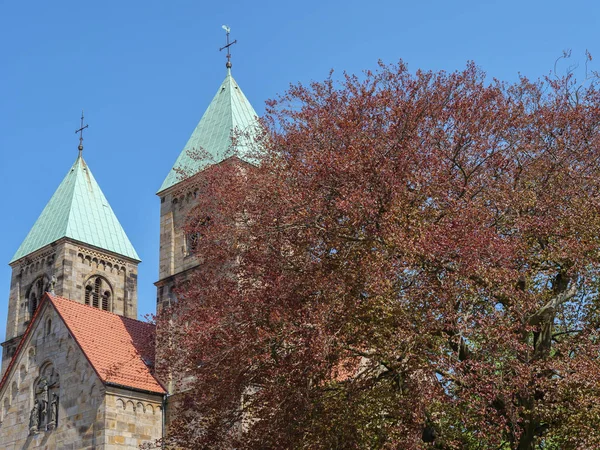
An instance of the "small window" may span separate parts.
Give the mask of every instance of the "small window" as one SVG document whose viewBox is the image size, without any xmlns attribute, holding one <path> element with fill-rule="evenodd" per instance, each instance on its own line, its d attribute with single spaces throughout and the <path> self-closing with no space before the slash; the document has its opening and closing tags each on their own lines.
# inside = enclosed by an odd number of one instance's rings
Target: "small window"
<svg viewBox="0 0 600 450">
<path fill-rule="evenodd" d="M 186 235 L 186 256 L 192 255 L 196 250 L 197 248 L 200 237 L 200 234 L 197 232 L 193 232 Z"/>
<path fill-rule="evenodd" d="M 51 334 L 52 330 L 52 321 L 49 317 L 46 323 L 46 330 L 45 335 L 48 336 Z"/>
<path fill-rule="evenodd" d="M 110 298 L 111 295 L 109 291 L 105 291 L 102 297 L 102 309 L 107 311 L 109 310 L 109 306 Z"/>
<path fill-rule="evenodd" d="M 30 286 L 29 291 L 26 298 L 28 305 L 28 313 L 29 315 L 28 320 L 31 320 L 36 311 L 40 301 L 44 293 L 47 289 L 47 287 L 44 276 L 41 276 L 34 281 Z"/>
<path fill-rule="evenodd" d="M 28 352 L 28 364 L 29 368 L 33 368 L 35 363 L 35 350 L 34 348 L 30 348 Z"/>
<path fill-rule="evenodd" d="M 102 286 L 102 280 L 99 276 L 95 279 L 94 286 L 94 290 L 92 294 L 93 302 L 93 306 L 97 308 L 99 308 L 100 300 L 100 293 Z"/>
<path fill-rule="evenodd" d="M 30 318 L 32 318 L 35 313 L 36 310 L 38 305 L 38 299 L 36 293 L 31 293 L 30 301 L 29 304 Z"/>
<path fill-rule="evenodd" d="M 91 277 L 86 284 L 84 298 L 85 304 L 97 308 L 109 311 L 112 309 L 111 301 L 112 293 L 112 289 L 108 281 L 99 276 Z"/>
<path fill-rule="evenodd" d="M 93 287 L 91 285 L 87 285 L 85 289 L 85 303 L 86 305 L 90 305 L 91 303 L 91 299 Z"/>
</svg>

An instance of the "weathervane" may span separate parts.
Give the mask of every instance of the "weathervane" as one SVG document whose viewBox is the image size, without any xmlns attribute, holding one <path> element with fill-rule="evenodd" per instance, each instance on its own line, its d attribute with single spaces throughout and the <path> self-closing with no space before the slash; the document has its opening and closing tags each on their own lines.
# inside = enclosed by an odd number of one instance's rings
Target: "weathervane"
<svg viewBox="0 0 600 450">
<path fill-rule="evenodd" d="M 233 44 L 237 43 L 237 40 L 234 40 L 234 41 L 230 43 L 229 39 L 230 31 L 230 27 L 226 26 L 227 25 L 222 25 L 222 27 L 226 32 L 226 36 L 227 42 L 225 46 L 220 48 L 219 50 L 221 51 L 225 49 L 227 49 L 227 61 L 226 65 L 227 69 L 231 69 L 232 65 L 230 59 L 231 59 L 230 48 Z"/>
<path fill-rule="evenodd" d="M 88 126 L 87 123 L 84 127 L 84 113 L 82 109 L 81 124 L 81 125 L 79 129 L 75 131 L 76 135 L 78 133 L 80 134 L 79 139 L 79 144 L 78 149 L 81 156 L 81 153 L 83 149 L 83 130 L 89 127 Z"/>
</svg>

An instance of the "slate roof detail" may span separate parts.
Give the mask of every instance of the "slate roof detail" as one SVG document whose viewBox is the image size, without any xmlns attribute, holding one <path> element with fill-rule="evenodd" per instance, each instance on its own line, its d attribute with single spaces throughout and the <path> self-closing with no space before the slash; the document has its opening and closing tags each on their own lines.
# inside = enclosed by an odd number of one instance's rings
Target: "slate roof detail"
<svg viewBox="0 0 600 450">
<path fill-rule="evenodd" d="M 178 183 L 188 176 L 193 175 L 209 165 L 223 161 L 231 154 L 232 140 L 232 131 L 235 130 L 252 135 L 258 126 L 257 114 L 228 70 L 226 77 L 176 161 L 157 193 L 159 193 Z M 237 156 L 244 160 L 247 150 L 247 144 L 237 141 L 235 149 Z"/>
<path fill-rule="evenodd" d="M 78 241 L 139 261 L 139 257 L 100 188 L 88 166 L 80 155 L 75 162 L 51 198 L 10 262 L 14 262 L 35 251 L 64 237 Z"/>
</svg>

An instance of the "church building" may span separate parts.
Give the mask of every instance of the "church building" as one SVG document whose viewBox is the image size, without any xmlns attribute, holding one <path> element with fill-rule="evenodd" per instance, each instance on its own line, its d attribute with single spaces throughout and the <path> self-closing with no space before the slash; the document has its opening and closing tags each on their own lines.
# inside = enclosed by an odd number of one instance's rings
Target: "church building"
<svg viewBox="0 0 600 450">
<path fill-rule="evenodd" d="M 137 274 L 139 258 L 83 157 L 83 140 L 80 132 L 79 154 L 9 263 L 12 270 L 5 341 L 2 345 L 2 369 L 0 385 L 0 449 L 137 449 L 140 445 L 153 443 L 167 432 L 168 399 L 177 389 L 166 380 L 159 380 L 155 374 L 154 326 L 137 320 Z M 228 52 L 226 77 L 158 191 L 160 202 L 160 261 L 157 288 L 157 307 L 175 300 L 173 288 L 187 279 L 199 263 L 193 254 L 194 237 L 185 235 L 183 226 L 199 192 L 193 188 L 193 179 L 210 166 L 244 154 L 245 144 L 239 141 L 232 150 L 233 130 L 250 131 L 257 125 L 256 113 L 231 75 L 230 56 Z"/>
</svg>

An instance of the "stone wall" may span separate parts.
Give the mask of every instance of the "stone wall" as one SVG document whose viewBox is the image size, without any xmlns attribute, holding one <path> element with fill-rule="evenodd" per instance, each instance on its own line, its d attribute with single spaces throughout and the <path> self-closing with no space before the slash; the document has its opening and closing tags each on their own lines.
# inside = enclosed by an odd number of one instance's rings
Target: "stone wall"
<svg viewBox="0 0 600 450">
<path fill-rule="evenodd" d="M 21 350 L 0 393 L 0 449 L 6 450 L 37 449 L 62 449 L 67 450 L 90 449 L 106 450 L 115 449 L 137 449 L 141 443 L 153 442 L 162 436 L 162 395 L 142 393 L 104 385 L 98 377 L 85 356 L 50 303 L 46 303 L 37 320 L 35 326 Z M 47 386 L 48 410 L 54 393 L 58 396 L 58 412 L 55 426 L 48 425 L 50 415 L 39 423 L 37 433 L 31 433 L 31 414 L 35 401 L 44 398 L 44 379 L 48 381 Z"/>
<path fill-rule="evenodd" d="M 169 190 L 161 196 L 160 239 L 159 272 L 159 280 L 156 284 L 157 288 L 157 304 L 161 305 L 164 301 L 174 300 L 173 289 L 176 284 L 175 276 L 198 266 L 198 260 L 193 254 L 183 228 L 190 212 L 196 204 L 195 200 L 199 194 L 199 190 L 193 187 L 186 191 L 179 189 L 176 185 L 173 189 Z"/>
<path fill-rule="evenodd" d="M 159 279 L 155 284 L 157 288 L 157 310 L 165 302 L 169 302 L 174 299 L 173 288 L 177 287 L 177 284 L 189 278 L 189 273 L 193 271 L 202 263 L 193 253 L 190 243 L 190 236 L 186 236 L 184 228 L 190 213 L 198 203 L 197 199 L 204 195 L 208 195 L 202 187 L 207 175 L 217 165 L 213 165 L 160 193 L 160 236 L 159 259 Z M 218 166 L 229 165 L 244 170 L 247 164 L 234 157 L 221 162 Z"/>
<path fill-rule="evenodd" d="M 37 282 L 40 281 L 44 291 L 48 285 L 53 275 L 62 273 L 63 255 L 62 246 L 49 246 L 36 252 L 28 257 L 12 264 L 12 271 L 9 297 L 6 336 L 7 341 L 23 334 L 31 318 L 31 314 L 29 300 L 33 290 L 37 291 Z M 10 358 L 16 347 L 16 343 L 4 350 L 3 361 L 6 357 Z M 38 298 L 38 302 L 42 299 Z"/>
<path fill-rule="evenodd" d="M 0 448 L 7 450 L 18 449 L 79 449 L 90 448 L 104 449 L 103 445 L 105 422 L 104 387 L 66 327 L 52 306 L 47 302 L 35 327 L 22 348 L 5 384 L 0 392 L 1 417 L 0 432 Z M 54 392 L 58 397 L 58 416 L 55 427 L 46 427 L 46 421 L 42 420 L 37 433 L 30 433 L 30 418 L 35 399 L 43 398 L 44 379 L 48 380 L 48 397 L 51 401 Z"/>
<path fill-rule="evenodd" d="M 84 301 L 86 283 L 91 277 L 100 276 L 109 283 L 112 291 L 112 298 L 108 309 L 117 314 L 132 318 L 137 319 L 137 262 L 104 252 L 85 245 L 65 242 L 65 268 L 63 272 L 64 279 L 61 284 L 62 292 L 56 291 L 56 294 L 83 303 Z"/>
<path fill-rule="evenodd" d="M 107 449 L 134 449 L 145 443 L 151 443 L 162 436 L 162 421 L 163 413 L 161 396 L 147 393 L 135 392 L 111 386 L 107 386 L 105 401 L 106 405 L 106 424 L 105 429 Z"/>
<path fill-rule="evenodd" d="M 137 318 L 137 266 L 138 262 L 101 251 L 86 245 L 63 239 L 53 244 L 47 246 L 12 264 L 12 272 L 6 333 L 6 341 L 3 345 L 2 368 L 3 374 L 21 338 L 33 314 L 31 298 L 34 294 L 39 302 L 44 292 L 50 288 L 51 281 L 55 276 L 54 293 L 78 302 L 85 303 L 85 287 L 99 276 L 103 281 L 105 291 L 110 290 L 109 310 L 126 317 Z"/>
</svg>

